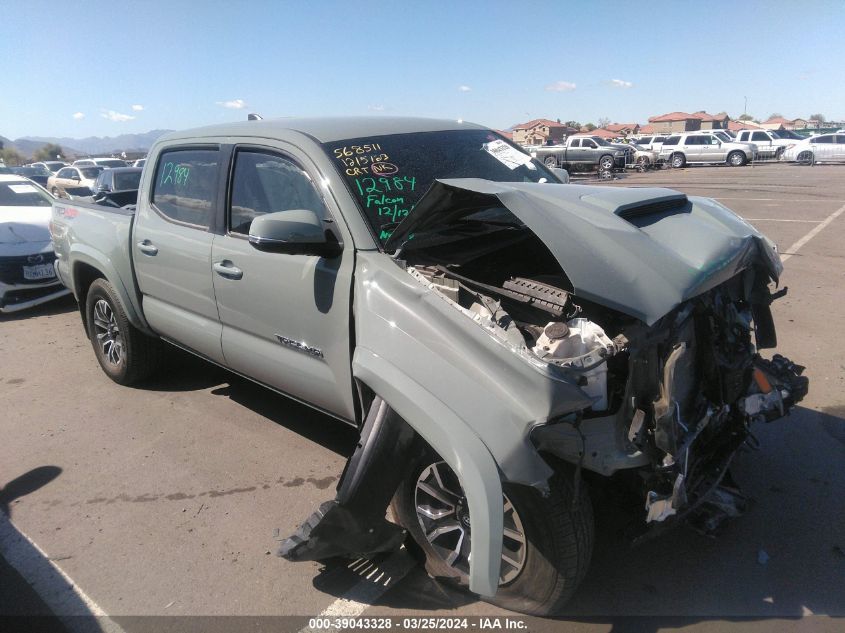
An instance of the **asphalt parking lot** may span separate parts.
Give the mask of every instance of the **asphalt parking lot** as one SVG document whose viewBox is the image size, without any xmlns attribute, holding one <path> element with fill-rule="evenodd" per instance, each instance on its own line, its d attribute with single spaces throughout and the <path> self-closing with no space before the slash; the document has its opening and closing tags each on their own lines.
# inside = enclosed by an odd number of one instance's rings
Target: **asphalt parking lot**
<svg viewBox="0 0 845 633">
<path fill-rule="evenodd" d="M 96 363 L 72 300 L 64 300 L 29 312 L 0 317 L 0 506 L 10 517 L 0 520 L 1 550 L 44 600 L 13 601 L 21 611 L 100 616 L 103 629 L 153 630 L 152 620 L 130 616 L 294 616 L 273 630 L 298 629 L 316 615 L 510 615 L 504 611 L 435 584 L 403 554 L 376 561 L 292 564 L 274 556 L 273 529 L 287 535 L 321 502 L 333 497 L 337 478 L 357 439 L 352 429 L 196 359 L 178 356 L 167 372 L 144 389 L 121 388 L 110 381 Z M 845 328 L 845 167 L 771 164 L 738 168 L 690 168 L 627 175 L 607 186 L 668 186 L 690 194 L 714 197 L 772 237 L 786 261 L 782 282 L 790 292 L 773 306 L 779 337 L 779 352 L 807 367 L 811 392 L 790 417 L 755 430 L 761 450 L 742 453 L 735 462 L 734 475 L 753 502 L 748 512 L 714 541 L 683 528 L 632 550 L 620 539 L 621 517 L 601 515 L 592 567 L 562 619 L 572 631 L 672 630 L 709 631 L 841 630 L 845 608 L 845 358 L 841 336 Z M 535 630 L 560 628 L 560 622 L 523 619 Z"/>
</svg>

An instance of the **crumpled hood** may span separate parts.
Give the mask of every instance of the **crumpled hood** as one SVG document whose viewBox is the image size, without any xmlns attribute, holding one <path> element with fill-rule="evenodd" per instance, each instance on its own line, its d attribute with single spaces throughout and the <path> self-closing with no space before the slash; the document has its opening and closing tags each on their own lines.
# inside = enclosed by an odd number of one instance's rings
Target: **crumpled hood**
<svg viewBox="0 0 845 633">
<path fill-rule="evenodd" d="M 36 242 L 49 242 L 51 238 L 49 231 L 48 224 L 51 217 L 51 207 L 11 206 L 0 206 L 0 244 L 18 244 Z"/>
<path fill-rule="evenodd" d="M 410 214 L 396 229 L 386 244 L 386 249 L 411 250 L 414 244 L 407 236 L 443 227 L 489 205 L 504 206 L 531 229 L 553 254 L 572 283 L 575 295 L 626 313 L 650 325 L 683 302 L 720 284 L 746 269 L 757 266 L 776 281 L 783 269 L 773 244 L 749 224 L 712 199 L 686 196 L 679 192 L 662 188 L 625 188 L 529 183 L 502 183 L 479 179 L 451 179 L 436 181 Z"/>
</svg>

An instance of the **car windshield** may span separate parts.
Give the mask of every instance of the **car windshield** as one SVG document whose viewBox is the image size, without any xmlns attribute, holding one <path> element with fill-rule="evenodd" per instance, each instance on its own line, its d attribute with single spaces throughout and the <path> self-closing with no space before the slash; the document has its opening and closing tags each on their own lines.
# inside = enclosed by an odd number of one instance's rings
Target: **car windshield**
<svg viewBox="0 0 845 633">
<path fill-rule="evenodd" d="M 60 169 L 65 166 L 65 163 L 58 161 L 50 161 L 52 162 L 47 162 L 44 164 L 48 167 L 47 168 L 52 170 L 56 170 Z"/>
<path fill-rule="evenodd" d="M 102 167 L 80 167 L 79 170 L 82 174 L 83 178 L 88 179 L 94 179 L 105 169 Z"/>
<path fill-rule="evenodd" d="M 52 205 L 53 199 L 48 193 L 32 183 L 22 180 L 20 181 L 10 181 L 0 183 L 0 206 L 16 206 L 49 207 Z"/>
<path fill-rule="evenodd" d="M 609 146 L 610 144 L 605 140 L 600 137 L 596 136 L 592 136 L 588 138 L 590 138 L 598 144 L 598 145 L 603 146 Z"/>
<path fill-rule="evenodd" d="M 114 190 L 117 191 L 138 189 L 140 180 L 141 172 L 137 171 L 138 172 L 132 172 L 114 173 Z"/>
<path fill-rule="evenodd" d="M 118 159 L 112 159 L 108 160 L 99 160 L 95 163 L 101 166 L 113 168 L 122 167 L 126 167 L 127 165 L 125 161 Z"/>
<path fill-rule="evenodd" d="M 457 178 L 479 178 L 501 182 L 560 182 L 557 178 L 542 164 L 489 130 L 453 130 L 446 131 L 410 133 L 348 139 L 324 143 L 323 148 L 337 168 L 375 235 L 382 244 L 389 238 L 398 223 L 407 216 L 436 179 Z"/>
</svg>

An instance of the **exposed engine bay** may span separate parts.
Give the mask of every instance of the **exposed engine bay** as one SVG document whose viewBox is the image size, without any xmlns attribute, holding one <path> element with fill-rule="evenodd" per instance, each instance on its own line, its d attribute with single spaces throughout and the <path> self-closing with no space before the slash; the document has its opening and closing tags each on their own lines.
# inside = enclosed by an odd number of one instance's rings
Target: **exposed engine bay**
<svg viewBox="0 0 845 633">
<path fill-rule="evenodd" d="M 801 376 L 803 368 L 778 355 L 767 361 L 758 354 L 758 348 L 773 347 L 776 342 L 769 304 L 786 290 L 771 295 L 764 271 L 752 268 L 677 307 L 650 327 L 635 318 L 574 296 L 567 277 L 545 247 L 530 231 L 518 236 L 486 235 L 461 242 L 460 260 L 449 264 L 445 244 L 413 249 L 404 262 L 408 273 L 504 344 L 534 364 L 544 364 L 579 386 L 593 405 L 536 428 L 532 436 L 539 449 L 605 475 L 618 468 L 636 468 L 641 482 L 646 523 L 661 523 L 670 517 L 687 518 L 702 531 L 713 532 L 726 517 L 740 514 L 745 501 L 727 470 L 736 450 L 750 437 L 750 424 L 780 418 L 807 393 L 808 380 Z M 590 446 L 580 427 L 604 425 L 603 436 L 612 436 L 619 451 L 630 459 L 605 469 L 589 461 Z M 561 441 L 561 427 L 581 442 Z"/>
</svg>

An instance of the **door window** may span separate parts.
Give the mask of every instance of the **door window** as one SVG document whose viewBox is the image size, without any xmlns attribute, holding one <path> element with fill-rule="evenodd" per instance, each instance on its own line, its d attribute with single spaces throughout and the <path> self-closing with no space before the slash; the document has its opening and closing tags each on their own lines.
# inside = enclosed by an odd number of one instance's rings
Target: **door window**
<svg viewBox="0 0 845 633">
<path fill-rule="evenodd" d="M 218 149 L 177 149 L 163 152 L 159 157 L 153 182 L 152 204 L 163 215 L 169 219 L 179 222 L 206 228 L 212 223 L 218 171 Z"/>
<path fill-rule="evenodd" d="M 229 230 L 234 233 L 248 234 L 251 222 L 257 217 L 269 213 L 297 209 L 306 209 L 314 211 L 322 218 L 326 215 L 323 203 L 311 180 L 301 168 L 292 161 L 277 155 L 251 150 L 241 150 L 237 152 L 232 183 L 229 222 Z"/>
<path fill-rule="evenodd" d="M 763 132 L 754 132 L 752 136 L 752 141 L 760 141 L 767 142 L 771 140 L 768 136 L 768 135 Z"/>
<path fill-rule="evenodd" d="M 816 144 L 820 143 L 827 144 L 833 143 L 833 135 L 828 135 L 826 136 L 820 136 L 816 138 L 811 140 L 811 142 Z"/>
</svg>

